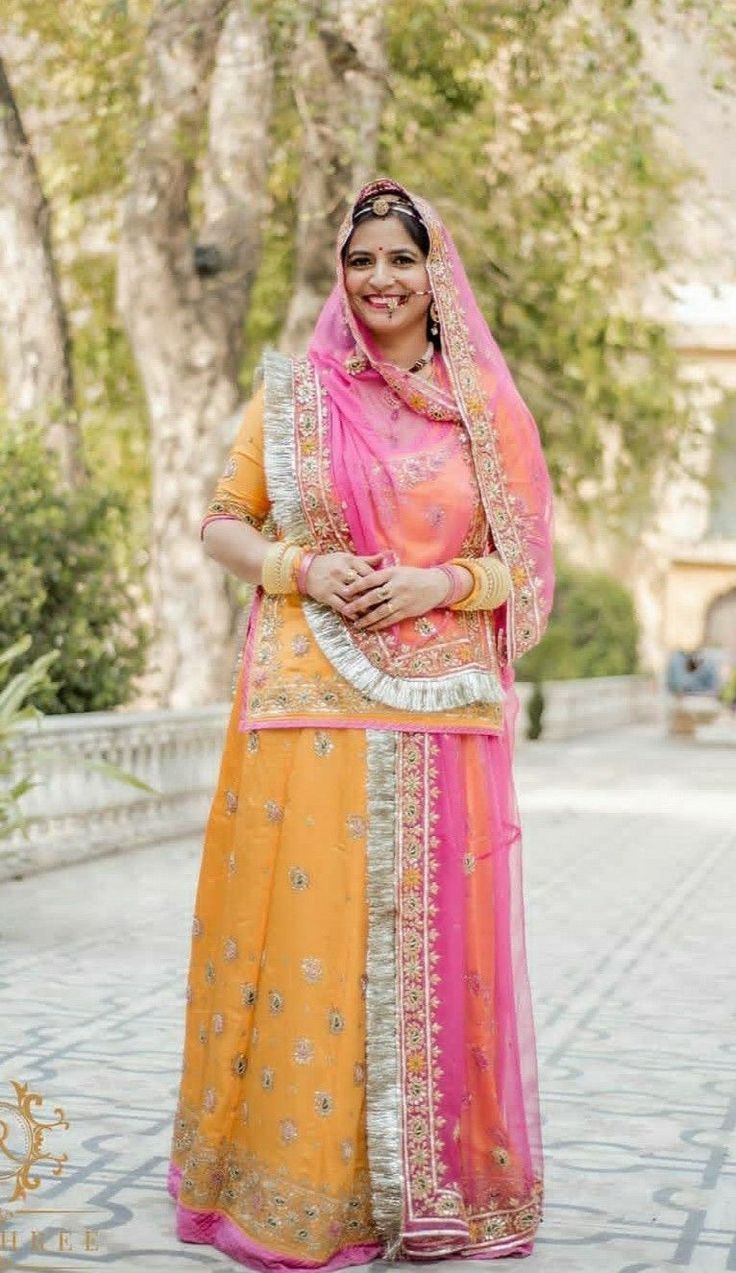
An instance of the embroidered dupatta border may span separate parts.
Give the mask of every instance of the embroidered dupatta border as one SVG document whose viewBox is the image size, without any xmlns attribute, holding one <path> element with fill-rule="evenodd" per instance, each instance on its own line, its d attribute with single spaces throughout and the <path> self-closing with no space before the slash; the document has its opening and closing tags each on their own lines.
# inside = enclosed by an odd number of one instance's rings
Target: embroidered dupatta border
<svg viewBox="0 0 736 1273">
<path fill-rule="evenodd" d="M 264 354 L 265 407 L 264 434 L 266 478 L 275 520 L 285 536 L 295 543 L 340 544 L 341 550 L 348 550 L 347 528 L 330 494 L 329 458 L 324 446 L 324 405 L 316 372 L 307 359 L 294 360 L 273 350 Z M 336 670 L 356 689 L 370 699 L 395 709 L 413 712 L 441 712 L 480 703 L 501 704 L 505 698 L 498 677 L 479 667 L 462 667 L 445 674 L 421 679 L 395 676 L 376 666 L 356 644 L 339 614 L 305 596 L 302 605 L 307 622 L 322 651 Z"/>
<path fill-rule="evenodd" d="M 385 1247 L 384 1260 L 399 1255 L 407 1259 L 511 1254 L 533 1238 L 541 1219 L 542 1181 L 535 1181 L 528 1195 L 502 1205 L 468 1208 L 456 1184 L 448 1181 L 439 1143 L 444 1133 L 439 1082 L 442 1062 L 436 965 L 440 901 L 436 879 L 438 844 L 436 832 L 438 795 L 437 744 L 432 733 L 397 734 L 367 730 L 367 890 L 369 914 L 367 958 L 367 1140 L 374 1222 Z"/>
</svg>

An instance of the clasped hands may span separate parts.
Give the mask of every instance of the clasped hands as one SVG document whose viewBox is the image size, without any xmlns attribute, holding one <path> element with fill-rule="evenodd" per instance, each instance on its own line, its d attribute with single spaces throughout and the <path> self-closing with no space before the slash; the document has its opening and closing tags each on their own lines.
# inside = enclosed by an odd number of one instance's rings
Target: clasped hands
<svg viewBox="0 0 736 1273">
<path fill-rule="evenodd" d="M 383 553 L 363 557 L 349 553 L 330 553 L 317 556 L 309 567 L 306 582 L 307 595 L 338 612 L 358 630 L 381 631 L 404 619 L 421 616 L 441 604 L 447 592 L 447 579 L 441 570 L 398 565 L 382 567 Z"/>
</svg>

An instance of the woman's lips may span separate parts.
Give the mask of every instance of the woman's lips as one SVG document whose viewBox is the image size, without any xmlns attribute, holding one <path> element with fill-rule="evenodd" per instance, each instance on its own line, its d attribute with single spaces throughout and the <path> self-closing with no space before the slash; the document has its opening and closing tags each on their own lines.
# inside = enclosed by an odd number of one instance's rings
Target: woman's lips
<svg viewBox="0 0 736 1273">
<path fill-rule="evenodd" d="M 365 303 L 374 309 L 383 311 L 393 309 L 405 304 L 409 299 L 409 295 L 392 295 L 388 296 L 382 295 L 369 295 L 362 298 Z"/>
</svg>

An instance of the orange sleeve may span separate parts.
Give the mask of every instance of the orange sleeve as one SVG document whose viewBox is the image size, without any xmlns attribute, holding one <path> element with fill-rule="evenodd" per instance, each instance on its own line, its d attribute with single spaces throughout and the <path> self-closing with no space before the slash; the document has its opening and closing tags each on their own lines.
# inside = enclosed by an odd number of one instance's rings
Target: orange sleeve
<svg viewBox="0 0 736 1273">
<path fill-rule="evenodd" d="M 262 385 L 245 408 L 238 433 L 203 519 L 202 528 L 210 521 L 220 518 L 241 520 L 260 530 L 270 509 L 264 469 L 263 442 L 263 423 L 264 393 Z"/>
</svg>

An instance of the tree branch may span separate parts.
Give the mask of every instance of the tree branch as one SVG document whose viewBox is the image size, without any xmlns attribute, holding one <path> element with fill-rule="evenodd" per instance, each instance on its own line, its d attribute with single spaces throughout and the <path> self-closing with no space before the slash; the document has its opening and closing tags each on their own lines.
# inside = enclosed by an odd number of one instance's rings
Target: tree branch
<svg viewBox="0 0 736 1273">
<path fill-rule="evenodd" d="M 44 196 L 32 149 L 25 132 L 4 65 L 0 58 L 0 306 L 0 333 L 10 414 L 17 418 L 32 416 L 43 424 L 48 445 L 59 457 L 62 480 L 71 486 L 85 477 L 74 405 L 75 399 L 67 321 L 52 252 L 49 207 Z"/>
</svg>

